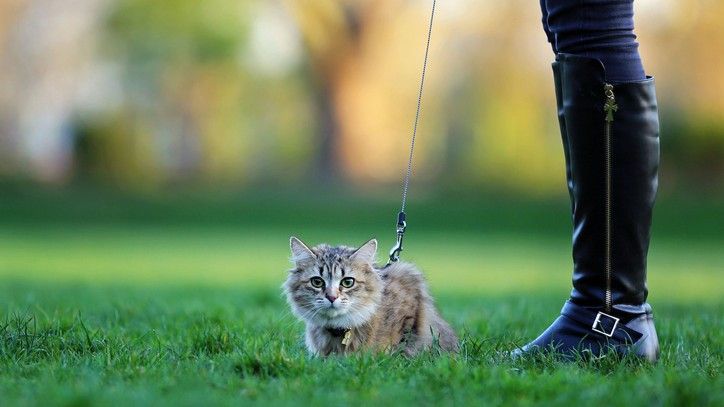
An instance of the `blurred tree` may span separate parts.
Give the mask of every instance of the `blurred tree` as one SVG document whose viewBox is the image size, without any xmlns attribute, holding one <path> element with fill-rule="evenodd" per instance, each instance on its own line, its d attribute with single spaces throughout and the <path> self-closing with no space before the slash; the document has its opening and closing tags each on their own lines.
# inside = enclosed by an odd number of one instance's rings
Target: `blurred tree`
<svg viewBox="0 0 724 407">
<path fill-rule="evenodd" d="M 658 98 L 662 112 L 662 182 L 664 190 L 678 188 L 688 189 L 693 188 L 719 195 L 724 184 L 724 91 L 724 77 L 721 73 L 724 62 L 723 44 L 724 36 L 724 26 L 721 22 L 721 17 L 724 13 L 724 2 L 713 0 L 676 1 L 672 0 L 650 1 L 639 2 L 637 11 L 642 16 L 637 19 L 641 48 L 648 72 L 656 77 Z"/>
<path fill-rule="evenodd" d="M 0 172 L 50 183 L 66 182 L 73 165 L 72 136 L 72 120 L 76 107 L 78 82 L 87 74 L 96 38 L 92 34 L 97 28 L 95 24 L 102 12 L 105 1 L 97 0 L 76 0 L 72 8 L 57 0 L 11 0 L 0 3 Z"/>
<path fill-rule="evenodd" d="M 533 42 L 547 51 L 542 33 L 536 43 L 531 33 L 540 31 L 536 9 L 525 6 L 523 0 L 496 4 L 440 3 L 433 33 L 430 67 L 424 94 L 420 141 L 416 158 L 416 172 L 423 176 L 452 179 L 445 171 L 452 170 L 462 179 L 510 184 L 512 188 L 533 186 L 538 190 L 548 190 L 558 181 L 555 177 L 560 171 L 558 138 L 550 139 L 541 129 L 554 130 L 546 116 L 552 111 L 537 96 L 549 89 L 549 82 L 533 83 L 525 79 L 538 73 L 525 60 L 529 56 L 517 52 Z M 381 1 L 289 1 L 285 3 L 293 13 L 304 36 L 310 62 L 325 99 L 325 118 L 331 122 L 329 134 L 323 140 L 330 150 L 321 159 L 343 169 L 347 175 L 359 181 L 398 181 L 405 163 L 416 99 L 431 2 Z M 467 148 L 452 147 L 458 138 L 456 132 L 467 132 Z M 527 165 L 510 172 L 523 156 Z M 496 21 L 511 21 L 507 26 L 496 25 Z M 472 109 L 465 103 L 476 103 Z"/>
<path fill-rule="evenodd" d="M 361 184 L 399 183 L 406 162 L 431 3 L 400 0 L 281 0 L 263 1 L 207 0 L 199 3 L 180 0 L 78 0 L 72 8 L 57 0 L 10 0 L 0 3 L 0 176 L 65 182 L 72 171 L 90 176 L 79 177 L 154 188 L 163 183 L 188 182 L 248 184 L 265 182 L 307 184 L 338 178 Z M 531 193 L 564 193 L 562 162 L 549 63 L 554 58 L 540 29 L 539 9 L 528 1 L 487 2 L 452 0 L 438 3 L 415 159 L 415 180 L 473 189 L 485 184 Z M 647 70 L 657 76 L 662 116 L 664 167 L 662 185 L 693 185 L 714 190 L 724 185 L 724 80 L 719 74 L 724 55 L 713 51 L 724 35 L 718 16 L 724 9 L 724 3 L 713 0 L 637 0 L 637 29 Z"/>
<path fill-rule="evenodd" d="M 250 59 L 253 52 L 254 41 L 260 41 L 255 34 L 258 25 L 274 34 L 265 13 L 264 3 L 226 0 L 212 0 L 203 2 L 123 0 L 116 3 L 108 18 L 106 43 L 112 45 L 105 52 L 107 58 L 121 62 L 126 99 L 128 120 L 144 122 L 135 132 L 124 136 L 137 141 L 127 144 L 132 150 L 110 149 L 106 151 L 116 156 L 102 158 L 117 161 L 146 157 L 139 149 L 150 149 L 159 179 L 185 181 L 197 179 L 204 182 L 249 182 L 254 180 L 287 177 L 292 182 L 304 173 L 305 161 L 309 159 L 311 126 L 303 124 L 308 116 L 307 90 L 300 86 L 301 80 L 294 72 L 288 73 Z M 289 166 L 295 166 L 299 171 L 289 172 Z M 264 50 L 264 58 L 275 50 Z M 101 132 L 100 138 L 114 133 Z M 147 165 L 138 162 L 134 165 L 143 168 Z"/>
</svg>

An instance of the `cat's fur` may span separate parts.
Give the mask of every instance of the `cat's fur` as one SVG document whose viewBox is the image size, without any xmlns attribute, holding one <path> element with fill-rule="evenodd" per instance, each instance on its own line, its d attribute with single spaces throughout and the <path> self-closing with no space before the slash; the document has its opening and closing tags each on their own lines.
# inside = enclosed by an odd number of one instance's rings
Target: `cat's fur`
<svg viewBox="0 0 724 407">
<path fill-rule="evenodd" d="M 311 353 L 324 356 L 337 353 L 347 353 L 361 350 L 384 351 L 400 350 L 410 355 L 429 347 L 436 341 L 443 350 L 457 351 L 457 338 L 451 327 L 439 314 L 427 289 L 423 275 L 413 264 L 397 262 L 385 268 L 377 268 L 374 263 L 378 243 L 374 238 L 357 249 L 344 246 L 333 247 L 323 244 L 310 248 L 293 236 L 290 241 L 293 266 L 283 287 L 294 314 L 306 323 L 306 346 Z M 355 279 L 353 287 L 345 289 L 341 284 L 341 280 L 348 277 Z M 324 286 L 320 288 L 312 287 L 313 277 L 324 279 Z"/>
</svg>

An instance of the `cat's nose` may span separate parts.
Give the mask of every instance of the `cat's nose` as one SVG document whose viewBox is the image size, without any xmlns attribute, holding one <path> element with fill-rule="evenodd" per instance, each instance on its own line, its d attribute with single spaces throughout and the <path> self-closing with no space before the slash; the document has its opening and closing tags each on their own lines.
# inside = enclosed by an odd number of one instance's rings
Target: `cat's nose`
<svg viewBox="0 0 724 407">
<path fill-rule="evenodd" d="M 331 302 L 329 303 L 334 303 L 334 302 L 338 297 L 333 295 L 327 294 L 326 293 L 326 298 Z"/>
</svg>

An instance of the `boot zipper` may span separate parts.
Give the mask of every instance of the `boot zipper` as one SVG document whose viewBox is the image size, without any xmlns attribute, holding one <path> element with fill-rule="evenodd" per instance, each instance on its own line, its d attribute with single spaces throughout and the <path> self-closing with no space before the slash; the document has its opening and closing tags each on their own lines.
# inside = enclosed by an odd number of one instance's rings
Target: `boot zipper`
<svg viewBox="0 0 724 407">
<path fill-rule="evenodd" d="M 611 276 L 612 272 L 611 249 L 611 181 L 612 176 L 611 163 L 611 129 L 614 118 L 614 113 L 618 110 L 613 89 L 613 85 L 607 83 L 603 85 L 606 99 L 604 106 L 605 116 L 605 130 L 604 134 L 605 140 L 605 262 L 604 266 L 606 283 L 605 300 L 605 306 L 606 312 L 611 312 L 612 302 Z"/>
<path fill-rule="evenodd" d="M 598 312 L 591 329 L 610 338 L 614 335 L 620 320 L 610 314 L 612 309 L 612 293 L 611 282 L 612 276 L 611 243 L 612 229 L 611 231 L 612 205 L 611 189 L 612 179 L 612 143 L 611 138 L 612 124 L 614 120 L 614 113 L 618 110 L 612 84 L 604 83 L 605 104 L 603 108 L 605 113 L 604 141 L 605 155 L 605 250 L 604 268 L 606 282 L 605 299 L 605 312 Z M 612 322 L 614 324 L 609 327 Z M 607 323 L 603 322 L 605 319 Z"/>
</svg>

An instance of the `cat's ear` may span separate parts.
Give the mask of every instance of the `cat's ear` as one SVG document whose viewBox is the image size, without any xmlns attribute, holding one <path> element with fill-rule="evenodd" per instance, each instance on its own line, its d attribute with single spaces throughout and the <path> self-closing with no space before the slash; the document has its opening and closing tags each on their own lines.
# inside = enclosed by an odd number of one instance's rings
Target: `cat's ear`
<svg viewBox="0 0 724 407">
<path fill-rule="evenodd" d="M 299 239 L 293 236 L 290 239 L 290 247 L 292 255 L 291 261 L 297 264 L 304 263 L 316 259 L 316 257 L 312 250 Z"/>
<path fill-rule="evenodd" d="M 377 240 L 373 238 L 364 244 L 353 253 L 350 257 L 351 259 L 365 262 L 369 263 L 373 263 L 375 260 L 377 249 Z"/>
</svg>

